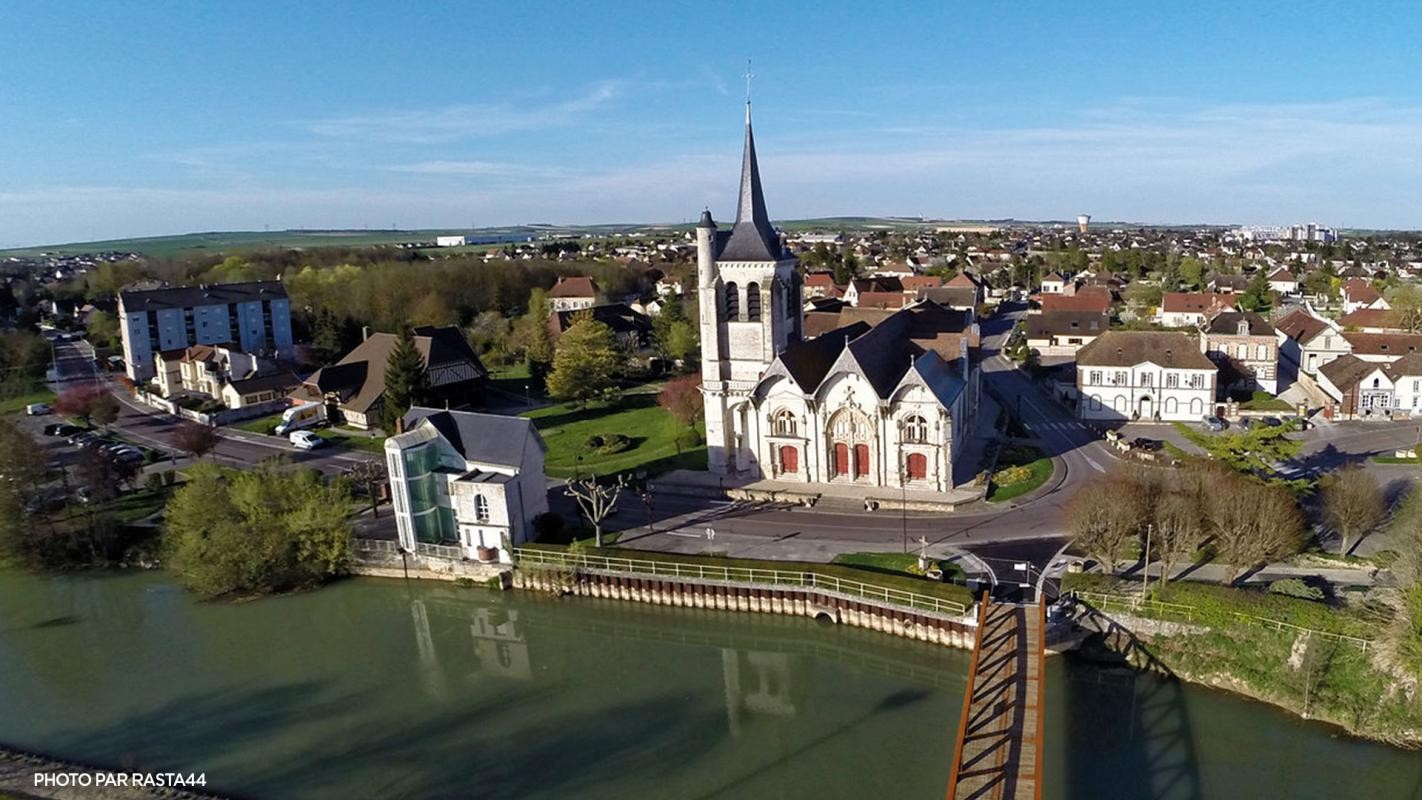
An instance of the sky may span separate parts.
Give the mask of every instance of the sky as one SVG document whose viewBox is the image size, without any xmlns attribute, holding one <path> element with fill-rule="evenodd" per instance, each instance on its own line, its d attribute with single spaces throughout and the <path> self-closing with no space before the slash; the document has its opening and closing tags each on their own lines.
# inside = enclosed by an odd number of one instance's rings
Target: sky
<svg viewBox="0 0 1422 800">
<path fill-rule="evenodd" d="M 749 57 L 758 152 L 769 210 L 777 220 L 846 215 L 903 215 L 953 219 L 1069 219 L 1084 211 L 1099 219 L 1153 223 L 1284 224 L 1311 221 L 1342 227 L 1422 228 L 1422 5 L 1407 2 L 967 3 L 565 2 L 461 3 L 61 2 L 0 2 L 0 247 L 215 230 L 311 228 L 456 228 L 528 223 L 682 222 L 709 207 L 719 221 L 733 218 Z"/>
</svg>

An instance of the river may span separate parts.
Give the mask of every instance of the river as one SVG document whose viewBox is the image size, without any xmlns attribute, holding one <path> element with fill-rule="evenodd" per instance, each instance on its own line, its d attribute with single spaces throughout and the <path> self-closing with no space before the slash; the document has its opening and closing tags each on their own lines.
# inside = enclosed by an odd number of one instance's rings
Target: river
<svg viewBox="0 0 1422 800">
<path fill-rule="evenodd" d="M 210 790 L 250 798 L 878 798 L 935 798 L 943 795 L 969 654 L 803 619 L 664 608 L 367 579 L 352 580 L 312 593 L 237 604 L 196 604 L 162 573 L 120 573 L 53 578 L 0 573 L 0 743 L 98 765 L 206 773 Z M 1230 695 L 1052 658 L 1047 672 L 1047 798 L 1422 798 L 1422 755 L 1340 737 L 1332 730 Z"/>
</svg>

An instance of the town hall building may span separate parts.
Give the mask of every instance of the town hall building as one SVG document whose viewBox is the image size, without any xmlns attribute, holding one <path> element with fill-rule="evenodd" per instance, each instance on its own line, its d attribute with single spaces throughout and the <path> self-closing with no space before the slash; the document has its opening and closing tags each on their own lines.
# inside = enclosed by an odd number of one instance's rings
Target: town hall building
<svg viewBox="0 0 1422 800">
<path fill-rule="evenodd" d="M 763 197 L 748 102 L 737 218 L 728 231 L 719 230 L 708 209 L 700 216 L 697 237 L 703 388 L 709 471 L 733 477 L 873 488 L 887 487 L 946 492 L 954 488 L 954 467 L 972 430 L 981 388 L 976 362 L 979 332 L 970 314 L 925 301 L 860 319 L 807 339 L 803 323 L 804 289 L 797 263 L 770 222 Z"/>
</svg>

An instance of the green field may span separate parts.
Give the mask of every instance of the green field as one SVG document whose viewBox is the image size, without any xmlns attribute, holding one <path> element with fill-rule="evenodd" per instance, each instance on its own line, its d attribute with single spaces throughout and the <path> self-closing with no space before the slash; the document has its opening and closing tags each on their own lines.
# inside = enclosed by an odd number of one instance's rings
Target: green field
<svg viewBox="0 0 1422 800">
<path fill-rule="evenodd" d="M 832 563 L 884 574 L 920 577 L 917 572 L 918 556 L 913 553 L 860 552 L 858 553 L 843 553 L 835 556 Z M 947 560 L 937 560 L 937 567 L 943 572 L 945 581 L 962 584 L 966 577 L 964 571 L 954 562 Z"/>
<path fill-rule="evenodd" d="M 527 412 L 522 415 L 532 420 L 547 444 L 546 473 L 556 477 L 571 477 L 579 472 L 605 475 L 642 470 L 654 474 L 677 468 L 706 469 L 706 449 L 693 430 L 682 425 L 666 411 L 659 407 L 653 394 L 628 395 L 611 406 L 596 405 L 578 409 L 561 404 Z M 586 445 L 591 436 L 621 434 L 631 438 L 631 447 L 623 452 L 611 454 L 597 454 Z"/>
<path fill-rule="evenodd" d="M 57 396 L 49 389 L 40 389 L 32 392 L 0 400 L 0 414 L 8 414 L 23 413 L 27 405 L 38 403 L 53 403 Z"/>
</svg>

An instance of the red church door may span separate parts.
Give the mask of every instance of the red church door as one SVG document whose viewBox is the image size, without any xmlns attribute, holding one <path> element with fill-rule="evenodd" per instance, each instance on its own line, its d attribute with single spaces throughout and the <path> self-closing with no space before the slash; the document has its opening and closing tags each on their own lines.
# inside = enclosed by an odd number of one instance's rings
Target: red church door
<svg viewBox="0 0 1422 800">
<path fill-rule="evenodd" d="M 843 443 L 838 443 L 834 445 L 833 456 L 833 467 L 836 475 L 847 475 L 849 472 L 849 458 L 847 445 Z"/>
<path fill-rule="evenodd" d="M 782 471 L 786 473 L 796 473 L 798 470 L 798 451 L 796 447 L 792 446 L 782 446 L 780 455 Z"/>
<path fill-rule="evenodd" d="M 921 480 L 926 479 L 927 460 L 924 454 L 916 453 L 908 454 L 907 465 L 908 478 L 911 480 Z"/>
<path fill-rule="evenodd" d="M 854 450 L 854 471 L 856 477 L 867 475 L 869 468 L 869 447 L 865 444 L 856 444 Z"/>
</svg>

